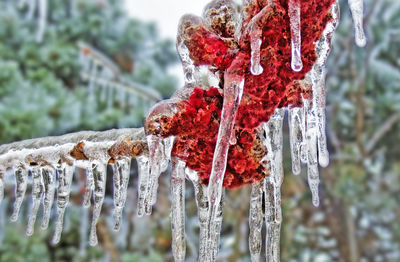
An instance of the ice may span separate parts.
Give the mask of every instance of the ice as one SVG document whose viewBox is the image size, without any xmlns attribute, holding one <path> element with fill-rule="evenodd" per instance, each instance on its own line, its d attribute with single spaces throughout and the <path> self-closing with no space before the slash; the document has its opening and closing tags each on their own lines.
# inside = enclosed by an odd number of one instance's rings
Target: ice
<svg viewBox="0 0 400 262">
<path fill-rule="evenodd" d="M 250 199 L 249 222 L 249 248 L 252 262 L 259 262 L 260 256 L 262 245 L 262 231 L 261 233 L 263 222 L 264 217 L 263 204 L 263 181 L 260 181 L 252 185 L 251 197 Z"/>
<path fill-rule="evenodd" d="M 264 182 L 265 204 L 266 236 L 266 251 L 267 261 L 271 261 L 276 262 L 280 260 L 280 230 L 282 218 L 281 205 L 281 186 L 283 182 L 283 170 L 282 161 L 283 139 L 282 128 L 285 109 L 276 109 L 275 113 L 263 127 L 265 131 L 265 140 L 264 142 L 267 148 L 267 159 L 269 163 L 269 177 L 265 178 Z"/>
<path fill-rule="evenodd" d="M 44 191 L 44 184 L 42 174 L 43 169 L 40 167 L 35 167 L 31 169 L 32 179 L 33 179 L 32 190 L 32 205 L 31 212 L 29 216 L 28 221 L 26 232 L 27 237 L 32 235 L 34 231 L 34 227 L 40 205 Z"/>
<path fill-rule="evenodd" d="M 138 182 L 138 208 L 137 206 L 138 212 L 137 210 L 139 218 L 140 217 L 144 215 L 145 211 L 145 199 L 148 198 L 147 193 L 148 184 L 149 180 L 149 159 L 147 156 L 143 155 L 136 158 L 138 166 L 138 177 L 139 175 Z"/>
<path fill-rule="evenodd" d="M 124 159 L 118 160 L 112 165 L 113 173 L 113 185 L 114 193 L 113 191 L 114 199 L 114 230 L 118 231 L 120 228 L 122 212 L 125 205 L 126 200 L 127 196 L 127 189 L 129 181 L 130 171 L 130 166 L 131 160 L 127 158 L 128 159 Z"/>
<path fill-rule="evenodd" d="M 71 185 L 74 171 L 74 167 L 66 164 L 62 164 L 61 166 L 57 167 L 58 180 L 57 197 L 57 214 L 58 214 L 56 223 L 55 232 L 52 241 L 53 244 L 57 244 L 60 240 L 61 235 L 63 228 L 63 223 L 65 211 L 67 206 L 69 202 Z"/>
<path fill-rule="evenodd" d="M 365 46 L 367 41 L 366 38 L 363 27 L 363 0 L 348 0 L 348 4 L 352 14 L 354 26 L 355 34 L 355 40 L 356 44 L 360 47 L 364 47 Z"/>
<path fill-rule="evenodd" d="M 44 230 L 48 228 L 51 212 L 52 207 L 54 199 L 55 190 L 56 178 L 56 171 L 54 168 L 50 167 L 44 167 L 42 170 L 42 174 L 44 186 L 44 193 L 43 204 L 44 210 L 42 223 L 40 228 Z"/>
<path fill-rule="evenodd" d="M 90 231 L 89 244 L 93 246 L 97 245 L 98 241 L 97 237 L 96 228 L 97 223 L 100 216 L 101 211 L 105 195 L 106 176 L 107 168 L 106 162 L 97 161 L 93 163 L 92 162 L 94 183 L 93 200 L 93 209 L 91 227 Z"/>
<path fill-rule="evenodd" d="M 291 64 L 292 70 L 298 72 L 302 70 L 303 66 L 301 56 L 301 19 L 300 15 L 301 11 L 300 0 L 289 0 L 289 5 L 288 3 L 289 8 L 288 12 L 290 20 L 291 42 Z"/>
<path fill-rule="evenodd" d="M 47 20 L 47 0 L 38 0 L 39 4 L 38 10 L 39 14 L 38 31 L 37 30 L 36 40 L 37 42 L 41 42 L 42 41 L 46 26 Z"/>
<path fill-rule="evenodd" d="M 250 70 L 253 75 L 259 75 L 263 72 L 263 68 L 260 63 L 260 50 L 262 42 L 262 30 L 255 24 L 254 23 L 254 28 L 251 30 L 250 35 L 251 55 L 251 66 Z"/>
<path fill-rule="evenodd" d="M 209 253 L 215 253 L 212 249 L 215 245 L 214 241 L 218 240 L 217 233 L 219 235 L 217 228 L 218 223 L 217 218 L 220 208 L 220 203 L 223 190 L 222 186 L 226 168 L 228 152 L 232 135 L 234 131 L 233 127 L 236 117 L 237 110 L 243 93 L 244 79 L 241 77 L 236 75 L 230 74 L 229 71 L 225 73 L 224 96 L 223 106 L 217 140 L 213 158 L 212 169 L 210 176 L 208 190 L 209 212 L 207 227 L 207 231 L 209 246 Z"/>
<path fill-rule="evenodd" d="M 185 259 L 186 248 L 185 231 L 185 169 L 186 163 L 175 158 L 172 162 L 171 187 L 171 215 L 172 237 L 172 251 L 175 261 L 184 261 Z"/>
</svg>

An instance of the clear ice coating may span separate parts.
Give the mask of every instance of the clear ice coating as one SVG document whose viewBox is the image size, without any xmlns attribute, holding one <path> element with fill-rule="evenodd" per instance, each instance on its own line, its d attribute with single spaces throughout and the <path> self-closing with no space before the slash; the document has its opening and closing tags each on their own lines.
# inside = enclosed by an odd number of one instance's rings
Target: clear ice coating
<svg viewBox="0 0 400 262">
<path fill-rule="evenodd" d="M 356 44 L 360 47 L 364 47 L 365 46 L 367 41 L 366 38 L 363 27 L 363 0 L 348 0 L 348 4 L 351 12 L 352 14 L 354 26 L 355 34 L 355 40 Z"/>
<path fill-rule="evenodd" d="M 186 163 L 182 161 L 177 159 L 173 159 L 172 163 L 171 184 L 171 218 L 172 240 L 172 250 L 173 256 L 175 261 L 184 261 L 186 252 L 185 229 L 185 169 Z"/>
<path fill-rule="evenodd" d="M 298 72 L 302 70 L 303 66 L 301 55 L 301 18 L 300 13 L 301 15 L 301 9 L 300 0 L 290 0 L 288 5 L 289 9 L 288 12 L 290 20 L 291 42 L 291 64 L 292 70 Z"/>
</svg>

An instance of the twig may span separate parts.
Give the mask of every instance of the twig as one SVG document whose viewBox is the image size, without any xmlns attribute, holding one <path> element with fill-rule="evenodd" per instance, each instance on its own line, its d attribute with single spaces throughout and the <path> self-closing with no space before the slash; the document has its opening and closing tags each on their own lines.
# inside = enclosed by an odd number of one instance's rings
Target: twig
<svg viewBox="0 0 400 262">
<path fill-rule="evenodd" d="M 383 124 L 374 134 L 367 144 L 365 148 L 366 151 L 369 155 L 374 148 L 377 144 L 387 133 L 391 131 L 392 128 L 396 123 L 400 121 L 400 113 L 396 113 L 386 120 Z"/>
</svg>

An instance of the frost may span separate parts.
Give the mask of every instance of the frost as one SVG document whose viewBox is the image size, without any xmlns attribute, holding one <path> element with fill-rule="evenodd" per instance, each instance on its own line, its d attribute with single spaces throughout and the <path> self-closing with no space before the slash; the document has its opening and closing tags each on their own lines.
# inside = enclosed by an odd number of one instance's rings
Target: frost
<svg viewBox="0 0 400 262">
<path fill-rule="evenodd" d="M 298 72 L 302 70 L 303 66 L 301 56 L 301 19 L 300 15 L 301 11 L 300 6 L 300 0 L 289 0 L 289 5 L 288 3 L 289 8 L 288 12 L 290 19 L 291 42 L 291 64 L 292 70 Z"/>
</svg>

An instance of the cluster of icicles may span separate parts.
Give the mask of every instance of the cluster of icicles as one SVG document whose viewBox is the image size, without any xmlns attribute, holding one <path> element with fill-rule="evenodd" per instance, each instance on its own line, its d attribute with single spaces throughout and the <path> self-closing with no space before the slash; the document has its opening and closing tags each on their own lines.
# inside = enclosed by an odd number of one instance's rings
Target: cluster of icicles
<svg viewBox="0 0 400 262">
<path fill-rule="evenodd" d="M 313 101 L 304 100 L 303 108 L 278 109 L 268 122 L 262 125 L 262 140 L 268 151 L 265 159 L 268 164 L 270 175 L 252 186 L 249 216 L 249 247 L 252 261 L 259 261 L 262 247 L 262 229 L 264 219 L 266 224 L 266 245 L 265 250 L 267 261 L 279 261 L 280 229 L 282 220 L 281 205 L 281 187 L 283 180 L 282 153 L 282 127 L 286 110 L 288 115 L 293 174 L 299 175 L 301 171 L 301 162 L 307 165 L 308 182 L 312 193 L 312 201 L 315 206 L 319 205 L 318 187 L 319 183 L 318 165 L 327 166 L 329 161 L 325 131 L 325 63 L 330 50 L 331 37 L 339 19 L 339 7 L 337 1 L 332 8 L 333 20 L 328 24 L 316 46 L 318 59 L 311 71 L 307 74 L 306 79 L 312 86 Z M 220 232 L 222 221 L 222 207 L 224 190 L 222 186 L 233 125 L 243 86 L 243 79 L 228 79 L 229 90 L 224 90 L 224 102 L 209 187 L 203 185 L 195 172 L 187 168 L 184 162 L 171 156 L 174 138 L 161 138 L 150 135 L 146 137 L 149 151 L 136 157 L 139 175 L 138 190 L 138 216 L 150 215 L 157 198 L 158 180 L 161 173 L 172 163 L 171 186 L 171 196 L 172 250 L 175 261 L 184 261 L 186 249 L 185 234 L 185 184 L 186 178 L 194 184 L 199 221 L 199 261 L 215 261 L 218 253 Z M 93 212 L 89 242 L 92 246 L 97 243 L 96 224 L 100 215 L 105 193 L 107 163 L 110 157 L 107 153 L 113 142 L 93 143 L 85 141 L 85 155 L 89 157 L 88 161 L 72 160 L 74 165 L 58 164 L 60 157 L 71 151 L 74 144 L 68 144 L 61 147 L 44 148 L 40 150 L 28 150 L 29 154 L 42 154 L 51 157 L 45 160 L 51 165 L 41 166 L 22 165 L 20 161 L 14 168 L 16 182 L 14 210 L 10 220 L 17 220 L 28 182 L 28 171 L 32 176 L 32 207 L 26 231 L 27 235 L 32 235 L 39 206 L 43 203 L 43 217 L 42 228 L 47 228 L 54 199 L 55 191 L 57 187 L 57 220 L 53 243 L 59 242 L 62 229 L 64 213 L 69 200 L 70 190 L 75 166 L 86 169 L 87 178 L 83 206 L 87 208 L 93 202 Z M 111 164 L 113 172 L 115 230 L 119 229 L 122 211 L 126 200 L 131 158 L 124 157 Z M 289 11 L 292 40 L 292 69 L 299 72 L 302 68 L 301 55 L 300 9 L 299 0 L 290 0 Z M 362 47 L 366 42 L 362 27 L 362 17 L 363 9 L 362 0 L 348 0 L 355 24 L 356 43 Z M 184 69 L 186 82 L 198 81 L 195 67 L 188 56 L 187 49 L 180 43 L 178 34 L 178 50 L 181 56 Z M 251 70 L 253 74 L 260 74 L 262 70 L 259 59 L 260 38 L 254 37 L 251 44 L 252 48 Z M 0 202 L 3 197 L 4 185 L 0 175 Z M 19 155 L 24 154 L 20 152 L 13 152 Z M 0 158 L 10 157 L 6 154 Z"/>
</svg>

